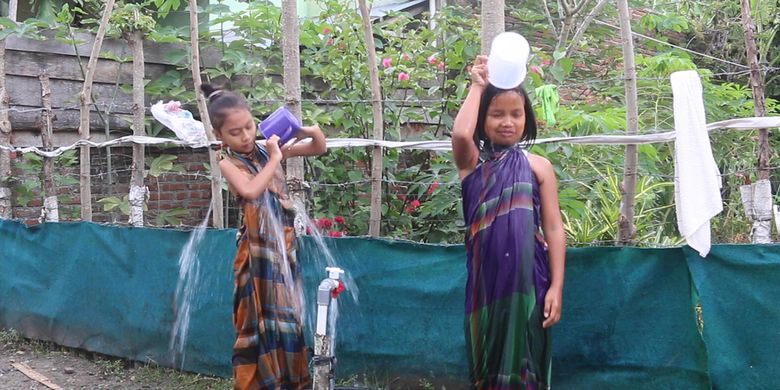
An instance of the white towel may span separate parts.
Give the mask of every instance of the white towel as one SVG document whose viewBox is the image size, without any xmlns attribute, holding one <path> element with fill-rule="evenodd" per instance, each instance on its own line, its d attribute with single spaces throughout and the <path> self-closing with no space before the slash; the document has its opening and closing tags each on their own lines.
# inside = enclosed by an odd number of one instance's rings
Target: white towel
<svg viewBox="0 0 780 390">
<path fill-rule="evenodd" d="M 701 83 L 697 71 L 681 71 L 671 74 L 671 82 L 674 100 L 674 117 L 676 137 L 675 146 L 675 194 L 676 212 L 679 231 L 686 240 L 689 246 L 698 251 L 702 257 L 706 257 L 710 250 L 711 244 L 710 219 L 722 211 L 722 200 L 720 194 L 721 182 L 720 173 L 713 157 L 706 123 Z"/>
</svg>

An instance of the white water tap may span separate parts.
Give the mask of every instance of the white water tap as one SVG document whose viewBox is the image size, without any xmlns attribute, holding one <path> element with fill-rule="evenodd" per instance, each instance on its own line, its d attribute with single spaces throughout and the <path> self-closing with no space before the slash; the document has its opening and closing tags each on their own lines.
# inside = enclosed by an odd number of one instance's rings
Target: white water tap
<svg viewBox="0 0 780 390">
<path fill-rule="evenodd" d="M 326 267 L 326 271 L 327 271 L 329 276 L 328 277 L 333 280 L 339 280 L 340 276 L 340 275 L 345 273 L 344 270 L 338 267 Z"/>
</svg>

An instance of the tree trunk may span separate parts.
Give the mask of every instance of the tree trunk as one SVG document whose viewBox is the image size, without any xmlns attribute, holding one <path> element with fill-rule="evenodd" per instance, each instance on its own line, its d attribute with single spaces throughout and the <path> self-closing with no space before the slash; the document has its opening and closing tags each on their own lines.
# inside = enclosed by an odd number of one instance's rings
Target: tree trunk
<svg viewBox="0 0 780 390">
<path fill-rule="evenodd" d="M 115 0 L 106 0 L 105 7 L 95 39 L 87 66 L 83 88 L 80 94 L 80 120 L 79 133 L 81 139 L 86 140 L 90 138 L 90 108 L 92 84 L 98 58 L 111 14 L 112 14 Z M 81 216 L 83 221 L 92 221 L 91 177 L 90 151 L 90 147 L 85 145 L 80 147 L 80 184 Z"/>
<path fill-rule="evenodd" d="M 301 92 L 299 26 L 299 21 L 297 11 L 297 0 L 282 0 L 282 24 L 283 32 L 282 39 L 283 61 L 283 80 L 285 91 L 285 105 L 297 118 L 302 119 L 301 98 Z M 303 184 L 304 178 L 304 161 L 303 156 L 287 159 L 286 166 L 287 182 L 294 200 L 296 210 L 295 229 L 297 234 L 305 234 L 306 228 L 304 218 L 307 214 L 306 201 L 306 195 Z"/>
<path fill-rule="evenodd" d="M 752 216 L 753 224 L 751 235 L 753 243 L 771 243 L 772 198 L 771 185 L 769 178 L 768 159 L 769 155 L 768 134 L 768 129 L 759 129 L 758 166 L 758 181 L 752 184 L 752 212 L 748 209 L 748 214 Z M 750 2 L 746 0 L 741 0 L 741 16 L 742 26 L 745 33 L 746 55 L 750 68 L 750 81 L 754 102 L 754 113 L 756 117 L 766 116 L 764 85 L 758 58 L 758 52 L 755 37 L 756 26 L 751 16 Z"/>
<path fill-rule="evenodd" d="M 43 160 L 42 186 L 44 199 L 43 206 L 43 211 L 45 222 L 59 222 L 57 190 L 54 180 L 54 171 L 55 159 L 50 157 L 44 157 Z M 41 85 L 41 98 L 44 110 L 41 115 L 41 123 L 40 127 L 43 147 L 48 150 L 53 150 L 53 139 L 51 109 L 51 94 L 49 78 L 47 74 L 41 74 L 39 78 Z"/>
<path fill-rule="evenodd" d="M 500 33 L 505 31 L 505 5 L 504 0 L 483 0 L 481 6 L 481 26 L 482 30 L 481 39 L 481 54 L 489 54 L 492 39 Z"/>
<path fill-rule="evenodd" d="M 638 122 L 636 75 L 632 32 L 630 22 L 630 11 L 626 0 L 618 0 L 622 43 L 624 59 L 627 129 L 629 135 L 637 134 Z M 634 235 L 634 204 L 637 169 L 637 145 L 626 145 L 625 151 L 624 170 L 624 177 L 621 190 L 622 194 L 620 217 L 618 224 L 618 245 L 631 245 Z"/>
<path fill-rule="evenodd" d="M 9 118 L 9 98 L 6 90 L 5 75 L 5 57 L 6 39 L 0 40 L 0 145 L 10 147 L 11 125 Z M 10 219 L 13 217 L 11 200 L 12 196 L 12 192 L 10 187 L 11 175 L 11 155 L 9 151 L 0 149 L 0 219 Z M 9 5 L 9 10 L 13 10 L 13 13 L 9 15 L 12 21 L 16 19 L 15 12 L 18 0 L 10 0 Z"/>
<path fill-rule="evenodd" d="M 200 69 L 198 33 L 197 0 L 189 0 L 190 16 L 190 31 L 192 51 L 191 67 L 199 114 L 205 130 L 207 137 L 210 142 L 216 140 L 209 119 L 206 101 L 200 88 L 202 82 L 200 73 Z M 212 217 L 213 226 L 217 228 L 224 228 L 222 204 L 222 178 L 217 159 L 216 151 L 209 148 L 209 157 L 212 175 L 211 180 L 212 202 L 213 219 Z"/>
<path fill-rule="evenodd" d="M 379 80 L 375 46 L 369 10 L 365 0 L 358 0 L 361 15 L 364 29 L 368 59 L 368 65 L 370 78 L 372 97 L 373 131 L 373 139 L 378 140 L 383 140 L 383 127 L 382 98 Z M 382 176 L 383 172 L 383 148 L 379 146 L 375 146 L 372 155 L 372 181 L 369 232 L 369 236 L 376 236 L 380 235 L 381 221 Z"/>
<path fill-rule="evenodd" d="M 145 107 L 144 86 L 145 64 L 143 45 L 143 33 L 138 30 L 128 34 L 127 39 L 133 54 L 133 72 L 132 80 L 133 90 L 132 94 L 133 102 L 133 136 L 145 136 Z M 144 184 L 145 152 L 145 145 L 134 143 L 129 196 L 130 210 L 130 225 L 142 227 L 144 223 L 143 208 L 148 191 Z"/>
</svg>

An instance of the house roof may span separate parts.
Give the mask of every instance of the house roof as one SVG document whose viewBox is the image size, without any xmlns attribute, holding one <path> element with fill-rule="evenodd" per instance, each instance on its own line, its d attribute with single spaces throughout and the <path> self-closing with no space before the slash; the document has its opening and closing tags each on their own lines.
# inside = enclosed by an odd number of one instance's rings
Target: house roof
<svg viewBox="0 0 780 390">
<path fill-rule="evenodd" d="M 373 18 L 382 18 L 393 12 L 399 12 L 406 11 L 421 5 L 427 5 L 429 0 L 413 0 L 411 1 L 404 1 L 396 3 L 391 4 L 377 5 L 371 8 L 370 16 Z"/>
</svg>

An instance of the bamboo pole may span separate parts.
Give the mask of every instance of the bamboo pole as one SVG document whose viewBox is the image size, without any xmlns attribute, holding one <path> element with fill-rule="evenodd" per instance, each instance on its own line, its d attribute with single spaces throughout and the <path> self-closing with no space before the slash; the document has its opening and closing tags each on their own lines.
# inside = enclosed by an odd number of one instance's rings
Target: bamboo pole
<svg viewBox="0 0 780 390">
<path fill-rule="evenodd" d="M 112 14 L 115 0 L 106 0 L 105 7 L 95 39 L 87 66 L 83 87 L 80 93 L 80 120 L 79 133 L 81 139 L 86 140 L 90 138 L 90 108 L 92 84 L 98 58 L 111 14 Z M 90 147 L 85 145 L 80 147 L 80 184 L 81 218 L 85 221 L 92 221 L 91 177 L 90 151 Z"/>
<path fill-rule="evenodd" d="M 127 40 L 133 52 L 132 76 L 133 90 L 132 94 L 133 104 L 133 136 L 145 136 L 145 107 L 144 86 L 145 64 L 143 45 L 143 33 L 139 31 L 128 32 Z M 133 144 L 133 153 L 131 171 L 130 191 L 128 197 L 130 205 L 130 225 L 142 227 L 144 224 L 144 215 L 143 208 L 148 191 L 144 183 L 145 153 L 144 144 Z"/>
<path fill-rule="evenodd" d="M 630 11 L 626 0 L 617 0 L 618 4 L 624 62 L 627 128 L 626 134 L 631 135 L 637 134 L 638 126 L 638 117 L 636 75 L 633 41 L 630 19 Z M 620 217 L 618 224 L 618 245 L 629 245 L 634 237 L 634 209 L 637 168 L 637 147 L 634 143 L 625 146 L 624 175 L 621 191 L 622 195 Z"/>
<path fill-rule="evenodd" d="M 496 36 L 505 30 L 505 5 L 504 0 L 483 0 L 481 6 L 481 27 L 482 31 L 481 38 L 481 50 L 482 54 L 489 54 L 491 43 Z"/>
<path fill-rule="evenodd" d="M 198 21 L 197 10 L 198 8 L 196 0 L 189 0 L 190 18 L 191 56 L 191 68 L 198 108 L 200 117 L 209 142 L 216 140 L 209 119 L 206 101 L 200 88 L 202 83 L 200 71 Z M 212 213 L 212 222 L 214 227 L 219 228 L 224 228 L 223 212 L 222 205 L 222 178 L 218 163 L 216 152 L 209 148 L 209 158 L 211 169 Z"/>
<path fill-rule="evenodd" d="M 12 129 L 9 117 L 9 97 L 7 93 L 5 79 L 6 75 L 5 70 L 5 59 L 6 39 L 0 40 L 0 145 L 11 146 L 11 133 Z M 12 202 L 12 192 L 10 187 L 11 171 L 11 153 L 5 150 L 0 150 L 0 219 L 10 219 L 13 217 Z M 10 0 L 9 5 L 9 10 L 14 12 L 9 14 L 10 19 L 16 21 L 16 9 L 18 0 Z"/>
<path fill-rule="evenodd" d="M 365 0 L 358 0 L 359 9 L 362 17 L 368 58 L 368 64 L 372 97 L 373 135 L 373 139 L 382 141 L 384 137 L 383 130 L 382 98 L 379 80 L 375 46 L 369 10 Z M 383 148 L 380 146 L 375 146 L 372 153 L 371 191 L 370 206 L 369 235 L 376 236 L 380 235 L 381 219 L 382 180 L 383 168 Z"/>
<path fill-rule="evenodd" d="M 302 119 L 301 96 L 300 53 L 300 32 L 297 8 L 297 0 L 282 0 L 282 28 L 283 80 L 285 92 L 285 105 L 297 118 Z M 304 157 L 296 157 L 286 160 L 287 180 L 292 196 L 295 200 L 296 210 L 295 227 L 296 233 L 301 234 L 305 233 L 306 227 L 303 217 L 307 214 L 306 205 L 306 194 L 304 190 Z"/>
<path fill-rule="evenodd" d="M 43 205 L 44 218 L 46 222 L 59 222 L 59 216 L 58 201 L 56 187 L 54 180 L 54 171 L 55 159 L 50 157 L 44 157 L 43 162 L 42 185 L 44 198 Z M 41 114 L 41 122 L 40 127 L 43 147 L 49 150 L 53 149 L 53 139 L 51 109 L 51 94 L 50 83 L 48 75 L 44 73 L 38 77 L 41 84 L 41 100 L 44 109 Z"/>
</svg>

